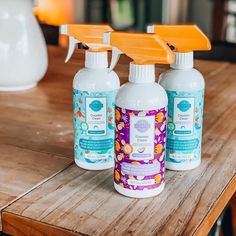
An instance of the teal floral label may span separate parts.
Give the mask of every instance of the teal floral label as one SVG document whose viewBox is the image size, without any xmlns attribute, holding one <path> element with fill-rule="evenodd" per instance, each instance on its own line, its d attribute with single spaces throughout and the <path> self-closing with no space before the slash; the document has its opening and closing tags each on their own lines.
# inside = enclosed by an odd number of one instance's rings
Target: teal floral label
<svg viewBox="0 0 236 236">
<path fill-rule="evenodd" d="M 81 91 L 77 89 L 73 89 L 74 121 L 74 145 L 75 159 L 80 162 L 93 163 L 99 163 L 114 162 L 114 156 L 114 113 L 115 105 L 114 103 L 117 90 L 106 92 L 94 92 L 90 93 L 87 91 Z"/>
<path fill-rule="evenodd" d="M 168 91 L 167 89 L 168 101 L 169 102 L 168 109 L 167 139 L 167 146 L 166 161 L 174 163 L 187 163 L 196 161 L 200 159 L 201 155 L 202 124 L 203 112 L 204 94 L 204 90 L 200 90 L 195 92 L 184 92 Z"/>
</svg>

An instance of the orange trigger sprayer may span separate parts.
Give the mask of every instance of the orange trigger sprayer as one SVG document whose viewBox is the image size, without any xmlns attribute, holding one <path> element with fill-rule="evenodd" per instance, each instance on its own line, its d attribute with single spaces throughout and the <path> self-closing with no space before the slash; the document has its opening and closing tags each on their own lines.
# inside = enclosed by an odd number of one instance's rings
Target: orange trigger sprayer
<svg viewBox="0 0 236 236">
<path fill-rule="evenodd" d="M 173 54 L 170 49 L 160 38 L 160 37 L 154 34 L 136 33 L 112 32 L 105 32 L 104 35 L 104 43 L 112 46 L 112 57 L 110 67 L 110 71 L 113 70 L 119 59 L 120 55 L 124 53 L 129 57 L 133 59 L 133 63 L 138 65 L 147 64 L 168 64 L 172 63 L 174 59 Z"/>
<path fill-rule="evenodd" d="M 113 31 L 113 29 L 108 25 L 99 25 L 79 24 L 66 24 L 60 26 L 60 34 L 66 35 L 69 36 L 69 47 L 67 55 L 65 62 L 68 62 L 72 55 L 74 51 L 77 44 L 82 43 L 88 46 L 90 51 L 106 51 L 111 49 L 110 46 L 106 45 L 103 44 L 103 34 L 104 32 Z"/>
<path fill-rule="evenodd" d="M 173 47 L 174 52 L 184 52 L 199 51 L 203 50 L 203 51 L 212 49 L 211 48 L 211 44 L 209 40 L 205 34 L 195 25 L 151 25 L 147 27 L 147 32 L 150 33 L 155 33 L 170 46 Z"/>
</svg>

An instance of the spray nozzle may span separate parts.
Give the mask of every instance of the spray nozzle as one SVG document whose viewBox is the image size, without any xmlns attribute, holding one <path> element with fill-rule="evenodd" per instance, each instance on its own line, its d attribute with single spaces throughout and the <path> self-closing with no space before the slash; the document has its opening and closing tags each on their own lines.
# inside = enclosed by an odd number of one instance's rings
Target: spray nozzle
<svg viewBox="0 0 236 236">
<path fill-rule="evenodd" d="M 89 50 L 89 46 L 80 42 L 79 44 L 78 42 L 78 49 L 80 49 Z"/>
<path fill-rule="evenodd" d="M 152 25 L 147 27 L 147 32 L 150 33 L 155 33 L 163 39 L 171 48 L 173 50 L 177 52 L 188 52 L 198 50 L 210 50 L 211 48 L 211 44 L 209 40 L 205 34 L 195 25 Z"/>
<path fill-rule="evenodd" d="M 155 63 L 164 64 L 170 64 L 173 62 L 174 58 L 173 54 L 170 48 L 155 34 L 135 33 L 114 32 L 104 33 L 104 43 L 112 45 L 112 56 L 111 63 L 109 69 L 110 71 L 113 70 L 118 61 L 121 54 L 124 53 L 129 57 L 133 59 L 133 64 L 157 64 Z"/>
<path fill-rule="evenodd" d="M 61 34 L 69 36 L 69 47 L 65 62 L 68 62 L 72 55 L 74 51 L 77 44 L 78 44 L 78 48 L 80 48 L 88 50 L 97 52 L 110 50 L 112 48 L 108 45 L 104 45 L 103 40 L 103 33 L 108 31 L 112 31 L 113 30 L 110 26 L 106 25 L 96 25 L 76 24 L 68 24 L 64 25 L 60 25 L 60 34 Z"/>
<path fill-rule="evenodd" d="M 116 47 L 112 45 L 111 44 L 110 40 L 110 36 L 111 32 L 106 32 L 105 34 L 104 32 L 103 38 L 104 36 L 103 40 L 104 44 L 105 44 L 113 46 L 112 49 L 112 55 L 111 62 L 109 68 L 109 72 L 111 72 L 114 68 L 118 62 L 119 59 L 121 54 L 123 54 L 123 52 L 121 51 Z"/>
</svg>

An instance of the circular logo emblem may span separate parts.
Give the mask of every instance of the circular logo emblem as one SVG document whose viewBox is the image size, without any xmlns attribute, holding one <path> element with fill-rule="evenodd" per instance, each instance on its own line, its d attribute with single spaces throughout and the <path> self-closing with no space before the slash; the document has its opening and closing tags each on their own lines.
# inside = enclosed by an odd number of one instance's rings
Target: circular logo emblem
<svg viewBox="0 0 236 236">
<path fill-rule="evenodd" d="M 150 127 L 150 125 L 147 121 L 143 119 L 144 120 L 139 120 L 134 126 L 139 132 L 143 133 L 147 131 Z"/>
</svg>

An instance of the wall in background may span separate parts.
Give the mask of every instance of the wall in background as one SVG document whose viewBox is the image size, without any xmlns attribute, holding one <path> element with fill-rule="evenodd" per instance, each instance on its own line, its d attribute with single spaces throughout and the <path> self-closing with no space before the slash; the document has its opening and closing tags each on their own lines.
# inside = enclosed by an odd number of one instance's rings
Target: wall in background
<svg viewBox="0 0 236 236">
<path fill-rule="evenodd" d="M 212 34 L 212 28 L 213 10 L 213 1 L 211 0 L 189 0 L 188 21 L 191 22 L 195 23 L 202 29 L 205 34 L 211 38 Z"/>
<path fill-rule="evenodd" d="M 165 0 L 163 1 L 162 14 L 162 23 L 165 24 L 177 24 L 186 23 L 188 20 L 188 16 L 189 0 Z"/>
<path fill-rule="evenodd" d="M 163 0 L 162 21 L 162 23 L 167 24 L 175 24 L 194 23 L 198 25 L 208 36 L 211 36 L 212 32 L 212 17 L 213 5 L 212 0 Z"/>
<path fill-rule="evenodd" d="M 74 21 L 78 23 L 85 23 L 86 15 L 86 0 L 74 0 Z"/>
</svg>

